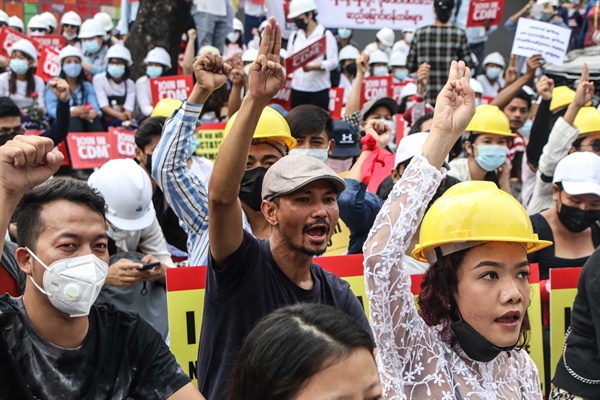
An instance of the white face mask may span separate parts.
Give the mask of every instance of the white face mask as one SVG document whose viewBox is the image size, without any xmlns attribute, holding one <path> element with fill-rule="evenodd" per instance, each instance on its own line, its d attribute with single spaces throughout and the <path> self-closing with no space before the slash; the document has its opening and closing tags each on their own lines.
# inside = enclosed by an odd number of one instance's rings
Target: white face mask
<svg viewBox="0 0 600 400">
<path fill-rule="evenodd" d="M 238 40 L 240 35 L 239 32 L 235 31 L 227 34 L 226 36 L 230 43 L 236 43 Z"/>
<path fill-rule="evenodd" d="M 32 282 L 42 293 L 46 294 L 54 307 L 72 317 L 79 317 L 88 315 L 102 288 L 108 272 L 108 264 L 92 254 L 72 258 L 57 260 L 47 267 L 30 249 L 26 248 L 30 255 L 47 270 L 43 277 L 44 290 L 31 278 Z"/>
<path fill-rule="evenodd" d="M 244 66 L 243 69 L 245 75 L 248 76 L 250 71 L 250 65 L 252 64 L 248 64 Z"/>
<path fill-rule="evenodd" d="M 325 149 L 296 149 L 296 148 L 289 151 L 289 154 L 300 154 L 314 157 L 324 163 L 328 160 L 328 156 L 329 146 Z"/>
</svg>

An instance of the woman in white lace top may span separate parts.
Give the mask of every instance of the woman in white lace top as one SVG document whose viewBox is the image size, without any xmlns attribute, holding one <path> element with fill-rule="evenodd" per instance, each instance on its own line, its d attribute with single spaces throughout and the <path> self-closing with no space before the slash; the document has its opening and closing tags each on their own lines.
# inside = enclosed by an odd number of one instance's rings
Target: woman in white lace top
<svg viewBox="0 0 600 400">
<path fill-rule="evenodd" d="M 376 220 L 364 247 L 366 280 L 373 331 L 378 350 L 377 361 L 385 397 L 389 399 L 542 399 L 538 370 L 528 354 L 520 349 L 524 345 L 530 290 L 528 280 L 529 266 L 526 253 L 545 247 L 551 243 L 537 240 L 525 211 L 513 198 L 489 182 L 463 182 L 448 190 L 429 210 L 421 225 L 420 242 L 412 256 L 432 265 L 426 273 L 419 302 L 420 312 L 416 308 L 410 288 L 410 279 L 404 270 L 405 251 L 422 219 L 428 204 L 445 174 L 442 164 L 453 145 L 463 132 L 475 112 L 474 95 L 468 83 L 471 71 L 461 62 L 452 62 L 448 82 L 438 96 L 431 131 L 420 156 L 414 157 L 400 181 L 396 184 Z M 385 127 L 371 123 L 372 134 L 385 134 Z"/>
</svg>

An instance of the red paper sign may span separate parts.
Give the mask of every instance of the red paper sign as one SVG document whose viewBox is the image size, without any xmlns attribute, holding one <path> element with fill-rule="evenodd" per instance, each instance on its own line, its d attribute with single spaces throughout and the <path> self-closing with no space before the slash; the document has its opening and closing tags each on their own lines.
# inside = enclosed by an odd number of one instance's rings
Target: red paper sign
<svg viewBox="0 0 600 400">
<path fill-rule="evenodd" d="M 325 54 L 326 46 L 326 37 L 322 36 L 320 39 L 295 53 L 291 55 L 285 60 L 286 64 L 286 72 L 289 74 L 312 61 L 317 58 Z"/>
<path fill-rule="evenodd" d="M 35 39 L 37 41 L 42 45 L 50 47 L 59 50 L 66 46 L 66 38 L 62 35 L 43 35 L 41 36 L 36 36 Z"/>
<path fill-rule="evenodd" d="M 391 75 L 380 77 L 370 77 L 363 80 L 361 91 L 361 100 L 360 102 L 361 108 L 365 102 L 373 99 L 377 99 L 389 96 L 389 90 L 391 79 Z"/>
<path fill-rule="evenodd" d="M 401 82 L 394 79 L 391 79 L 388 93 L 388 97 L 390 97 L 394 99 L 397 103 L 400 103 L 401 99 L 401 93 L 403 88 L 409 83 L 415 83 L 415 81 L 411 79 L 406 79 Z"/>
<path fill-rule="evenodd" d="M 394 116 L 396 132 L 395 141 L 396 146 L 398 146 L 400 142 L 405 136 L 409 134 L 410 130 L 410 128 L 406 122 L 403 117 L 403 114 L 397 112 Z"/>
<path fill-rule="evenodd" d="M 111 135 L 111 150 L 110 154 L 112 159 L 131 158 L 135 158 L 135 151 L 136 147 L 135 140 L 135 131 L 121 128 L 109 127 L 109 132 Z"/>
<path fill-rule="evenodd" d="M 495 98 L 496 97 L 486 96 L 482 96 L 481 101 L 481 103 L 482 105 L 487 104 L 491 104 Z"/>
<path fill-rule="evenodd" d="M 333 120 L 341 120 L 341 115 L 343 104 L 344 92 L 344 88 L 337 87 L 329 89 L 329 111 Z"/>
<path fill-rule="evenodd" d="M 36 75 L 40 76 L 46 83 L 53 78 L 58 76 L 61 70 L 61 66 L 59 60 L 59 52 L 55 49 L 47 46 L 43 46 L 38 59 L 38 65 L 36 71 Z"/>
<path fill-rule="evenodd" d="M 193 87 L 193 80 L 191 75 L 179 75 L 177 76 L 168 76 L 150 79 L 151 92 L 153 104 L 154 107 L 161 99 L 170 98 L 183 101 L 187 99 L 191 92 Z"/>
<path fill-rule="evenodd" d="M 112 148 L 111 141 L 111 134 L 108 132 L 92 132 L 78 133 L 70 132 L 67 138 L 72 167 L 75 169 L 87 169 L 100 167 L 112 158 L 111 153 Z"/>
<path fill-rule="evenodd" d="M 10 50 L 13 44 L 19 40 L 24 39 L 28 40 L 34 44 L 38 49 L 39 52 L 41 46 L 37 41 L 21 33 L 8 28 L 5 26 L 3 26 L 0 31 L 0 56 L 10 58 Z"/>
<path fill-rule="evenodd" d="M 502 18 L 503 11 L 505 0 L 471 0 L 469 10 L 469 14 L 466 26 L 469 27 L 477 27 L 484 26 L 487 22 L 490 25 L 500 25 Z"/>
<path fill-rule="evenodd" d="M 286 83 L 272 99 L 271 98 L 270 104 L 278 104 L 288 111 L 292 110 L 291 109 L 291 93 L 292 89 L 291 86 L 292 78 L 289 74 L 286 78 Z"/>
</svg>

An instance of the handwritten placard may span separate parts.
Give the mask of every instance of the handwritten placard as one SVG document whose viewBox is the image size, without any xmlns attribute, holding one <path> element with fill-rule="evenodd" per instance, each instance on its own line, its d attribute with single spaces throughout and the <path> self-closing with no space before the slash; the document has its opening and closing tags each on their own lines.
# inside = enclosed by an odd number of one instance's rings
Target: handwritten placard
<svg viewBox="0 0 600 400">
<path fill-rule="evenodd" d="M 511 53 L 517 55 L 527 57 L 537 54 L 541 54 L 547 64 L 562 65 L 570 41 L 571 29 L 559 27 L 552 24 L 524 18 L 520 18 L 515 36 Z"/>
</svg>

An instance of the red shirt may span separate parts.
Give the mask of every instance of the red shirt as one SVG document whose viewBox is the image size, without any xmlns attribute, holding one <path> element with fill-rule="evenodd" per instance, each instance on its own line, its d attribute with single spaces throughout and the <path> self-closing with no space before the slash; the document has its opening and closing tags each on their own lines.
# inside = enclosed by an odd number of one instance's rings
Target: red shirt
<svg viewBox="0 0 600 400">
<path fill-rule="evenodd" d="M 18 283 L 12 276 L 4 267 L 0 262 L 0 294 L 7 293 L 13 297 L 17 297 L 21 295 L 20 290 Z"/>
</svg>

